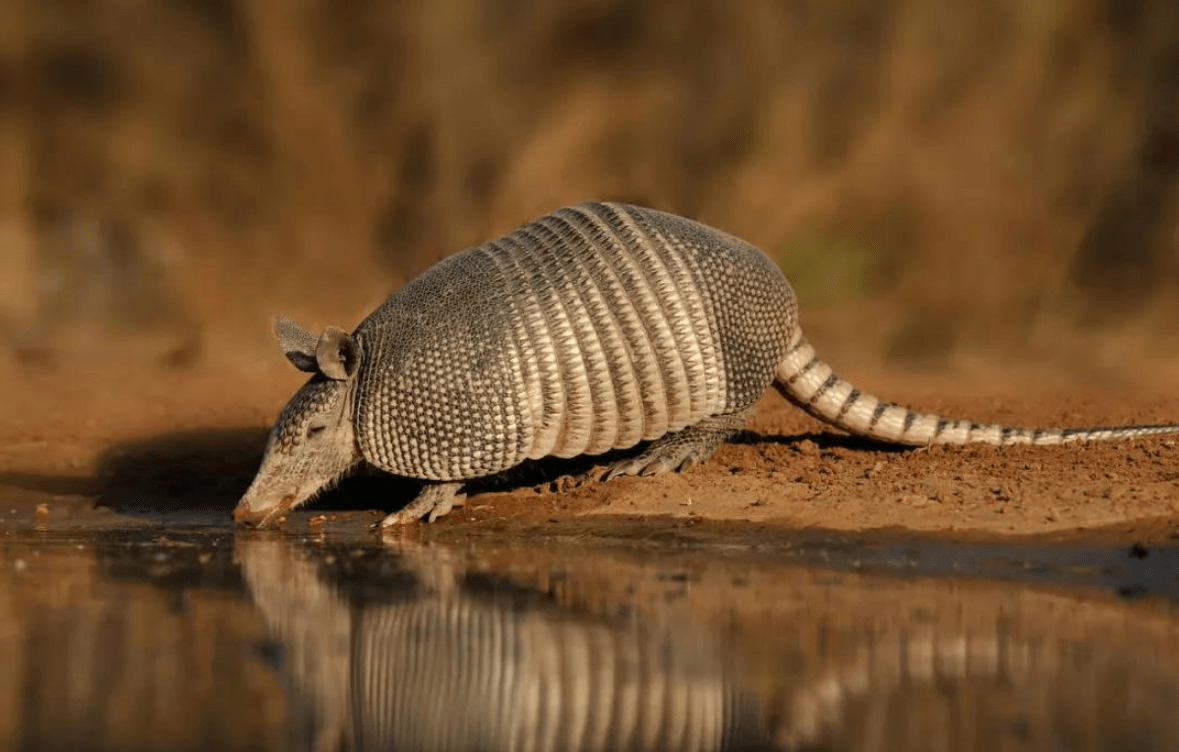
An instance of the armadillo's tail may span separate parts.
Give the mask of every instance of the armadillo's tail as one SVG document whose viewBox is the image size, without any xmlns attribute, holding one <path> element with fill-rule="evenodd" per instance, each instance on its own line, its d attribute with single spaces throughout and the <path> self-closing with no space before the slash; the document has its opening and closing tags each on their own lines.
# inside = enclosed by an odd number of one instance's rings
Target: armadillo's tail
<svg viewBox="0 0 1179 752">
<path fill-rule="evenodd" d="M 915 412 L 904 407 L 882 402 L 876 397 L 862 393 L 848 382 L 835 375 L 830 366 L 818 358 L 813 347 L 802 336 L 787 353 L 775 372 L 775 386 L 787 399 L 813 416 L 853 434 L 890 442 L 910 445 L 983 443 L 998 444 L 1056 444 L 1077 441 L 1124 439 L 1163 434 L 1179 434 L 1179 424 L 1073 428 L 1027 428 L 949 419 L 930 414 Z"/>
</svg>

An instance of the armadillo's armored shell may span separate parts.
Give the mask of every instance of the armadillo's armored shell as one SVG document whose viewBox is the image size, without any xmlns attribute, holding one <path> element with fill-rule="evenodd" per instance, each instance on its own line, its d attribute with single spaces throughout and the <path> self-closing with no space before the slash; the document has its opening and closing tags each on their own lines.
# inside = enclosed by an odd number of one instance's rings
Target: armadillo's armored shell
<svg viewBox="0 0 1179 752">
<path fill-rule="evenodd" d="M 796 314 L 793 292 L 775 264 L 751 244 L 693 221 L 656 211 L 615 204 L 589 203 L 548 214 L 507 236 L 445 259 L 389 298 L 355 331 L 363 356 L 356 398 L 356 434 L 365 459 L 392 473 L 435 480 L 462 480 L 496 473 L 529 458 L 600 453 L 658 437 L 709 417 L 745 408 L 762 396 L 786 350 Z"/>
</svg>

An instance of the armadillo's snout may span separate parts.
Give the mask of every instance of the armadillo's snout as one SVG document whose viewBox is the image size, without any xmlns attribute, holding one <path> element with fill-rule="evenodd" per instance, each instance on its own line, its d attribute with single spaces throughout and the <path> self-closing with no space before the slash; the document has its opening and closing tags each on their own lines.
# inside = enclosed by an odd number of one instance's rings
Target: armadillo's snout
<svg viewBox="0 0 1179 752">
<path fill-rule="evenodd" d="M 268 503 L 262 502 L 251 494 L 247 493 L 238 504 L 233 513 L 233 519 L 237 524 L 250 525 L 259 528 L 267 527 L 292 508 L 297 500 L 297 495 L 292 493 L 284 495 L 276 501 Z"/>
<path fill-rule="evenodd" d="M 233 519 L 236 524 L 250 524 L 255 523 L 259 520 L 259 515 L 251 510 L 247 504 L 243 501 L 236 506 L 233 512 Z"/>
</svg>

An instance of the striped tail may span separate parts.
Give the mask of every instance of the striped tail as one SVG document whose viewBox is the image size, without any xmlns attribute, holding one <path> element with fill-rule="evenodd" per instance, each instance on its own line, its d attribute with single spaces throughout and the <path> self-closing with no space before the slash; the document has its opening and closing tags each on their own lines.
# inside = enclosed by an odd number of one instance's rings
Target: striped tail
<svg viewBox="0 0 1179 752">
<path fill-rule="evenodd" d="M 904 407 L 882 402 L 876 397 L 862 393 L 833 372 L 831 367 L 820 359 L 804 337 L 800 337 L 782 360 L 775 374 L 775 387 L 791 402 L 815 417 L 853 434 L 889 442 L 910 445 L 982 443 L 1051 445 L 1079 441 L 1126 439 L 1165 434 L 1179 434 L 1179 424 L 1073 428 L 1027 428 L 949 419 L 937 415 L 915 412 Z"/>
</svg>

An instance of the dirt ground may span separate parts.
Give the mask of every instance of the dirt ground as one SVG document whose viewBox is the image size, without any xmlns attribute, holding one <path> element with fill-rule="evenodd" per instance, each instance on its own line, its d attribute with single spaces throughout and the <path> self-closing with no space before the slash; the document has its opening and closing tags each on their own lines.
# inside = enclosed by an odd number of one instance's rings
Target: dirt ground
<svg viewBox="0 0 1179 752">
<path fill-rule="evenodd" d="M 435 525 L 437 530 L 528 529 L 560 523 L 587 531 L 615 520 L 645 518 L 644 528 L 684 529 L 708 520 L 782 527 L 862 531 L 886 529 L 974 535 L 1026 535 L 1115 530 L 1134 539 L 1162 542 L 1179 536 L 1179 477 L 1175 439 L 1164 438 L 1054 447 L 942 447 L 903 449 L 846 436 L 805 416 L 772 391 L 760 402 L 746 432 L 707 462 L 683 473 L 600 483 L 593 465 L 575 462 L 544 465 L 471 494 L 466 507 Z M 204 363 L 182 368 L 87 366 L 83 388 L 70 364 L 9 364 L 0 375 L 6 384 L 0 415 L 0 519 L 38 515 L 37 522 L 140 519 L 190 513 L 227 516 L 256 469 L 269 424 L 301 379 L 283 360 L 262 353 L 220 366 Z M 1179 367 L 1151 367 L 1134 376 L 1080 381 L 1049 365 L 1019 370 L 967 368 L 928 373 L 867 368 L 840 371 L 858 385 L 890 400 L 949 416 L 1022 425 L 1109 425 L 1179 420 L 1179 397 L 1172 389 Z M 317 501 L 285 523 L 291 527 L 357 523 L 395 509 L 416 491 L 411 483 L 361 478 Z"/>
<path fill-rule="evenodd" d="M 268 426 L 300 381 L 270 344 L 266 321 L 278 312 L 314 329 L 356 324 L 396 288 L 445 256 L 498 235 L 558 206 L 596 198 L 638 203 L 696 218 L 761 246 L 781 267 L 797 290 L 808 336 L 843 376 L 888 400 L 975 420 L 1068 425 L 1179 421 L 1179 253 L 1179 109 L 1169 105 L 1179 64 L 1179 3 L 1082 0 L 1066 13 L 1045 12 L 1038 4 L 844 0 L 796 5 L 762 0 L 733 13 L 709 1 L 520 3 L 512 14 L 479 1 L 307 3 L 126 3 L 9 1 L 0 7 L 0 373 L 0 518 L 98 524 L 98 518 L 159 524 L 186 512 L 226 516 L 255 471 Z M 1081 447 L 891 449 L 829 431 L 770 394 L 739 441 L 684 475 L 576 484 L 583 462 L 498 484 L 436 528 L 444 530 L 648 519 L 851 530 L 891 528 L 969 534 L 1047 534 L 1115 528 L 1150 537 L 1175 532 L 1179 491 L 1174 442 L 1163 439 Z M 413 484 L 353 482 L 290 519 L 291 526 L 365 521 L 404 502 Z"/>
</svg>

